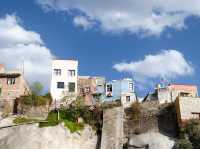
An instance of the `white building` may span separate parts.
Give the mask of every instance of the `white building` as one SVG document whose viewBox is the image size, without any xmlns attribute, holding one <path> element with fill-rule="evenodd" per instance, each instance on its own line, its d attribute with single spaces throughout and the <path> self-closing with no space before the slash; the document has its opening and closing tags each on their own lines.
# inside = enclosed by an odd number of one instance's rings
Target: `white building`
<svg viewBox="0 0 200 149">
<path fill-rule="evenodd" d="M 52 63 L 52 70 L 51 87 L 50 91 L 54 101 L 59 101 L 63 99 L 63 97 L 68 96 L 72 96 L 76 97 L 77 95 L 77 91 L 78 73 L 78 61 L 76 60 L 53 60 Z"/>
</svg>

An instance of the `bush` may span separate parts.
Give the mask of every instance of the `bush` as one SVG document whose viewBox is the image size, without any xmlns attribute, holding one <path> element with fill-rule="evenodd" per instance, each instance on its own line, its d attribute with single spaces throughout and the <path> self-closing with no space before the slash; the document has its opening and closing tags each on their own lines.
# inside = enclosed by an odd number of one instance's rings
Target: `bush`
<svg viewBox="0 0 200 149">
<path fill-rule="evenodd" d="M 65 126 L 69 128 L 71 132 L 74 132 L 80 130 L 84 127 L 84 123 L 85 123 L 86 123 L 92 126 L 92 128 L 96 130 L 99 129 L 99 122 L 100 124 L 102 119 L 101 116 L 101 112 L 102 114 L 101 108 L 97 106 L 94 110 L 91 110 L 89 107 L 85 106 L 82 98 L 78 97 L 77 100 L 72 103 L 69 107 L 70 108 L 61 108 L 59 111 L 59 121 L 58 118 L 58 112 L 56 111 L 51 111 L 48 116 L 46 120 L 47 121 L 49 122 L 44 123 L 40 123 L 40 127 L 43 127 L 54 126 L 62 122 L 64 122 Z M 78 123 L 78 118 L 81 117 L 83 118 L 83 123 Z"/>
<path fill-rule="evenodd" d="M 20 97 L 20 101 L 22 105 L 33 106 L 42 106 L 49 105 L 50 101 L 51 103 L 51 98 L 49 98 L 46 96 L 38 96 L 34 94 L 30 95 L 28 95 L 26 96 Z"/>
<path fill-rule="evenodd" d="M 132 109 L 133 115 L 133 119 L 138 120 L 140 119 L 142 112 L 141 111 L 142 107 L 141 107 L 140 103 L 136 102 L 134 103 L 133 103 L 131 107 Z"/>
<path fill-rule="evenodd" d="M 174 149 L 193 149 L 192 143 L 188 140 L 184 139 L 181 139 L 177 141 L 175 145 Z"/>
<path fill-rule="evenodd" d="M 72 133 L 83 129 L 84 128 L 84 124 L 82 123 L 76 123 L 68 120 L 64 120 L 65 127 L 66 127 L 71 131 L 69 132 L 73 132 Z"/>
<path fill-rule="evenodd" d="M 39 125 L 39 127 L 44 127 L 55 126 L 59 124 L 58 117 L 58 113 L 55 111 L 51 111 L 48 115 L 47 119 L 45 120 L 48 122 L 41 122 Z"/>
<path fill-rule="evenodd" d="M 187 124 L 186 128 L 186 132 L 189 138 L 189 139 L 193 145 L 194 149 L 200 149 L 200 122 L 196 120 L 192 120 Z"/>
</svg>

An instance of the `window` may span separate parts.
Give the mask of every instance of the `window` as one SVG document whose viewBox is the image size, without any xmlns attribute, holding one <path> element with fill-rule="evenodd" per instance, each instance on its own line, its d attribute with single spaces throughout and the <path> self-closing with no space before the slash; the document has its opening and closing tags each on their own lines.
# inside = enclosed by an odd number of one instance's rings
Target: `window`
<svg viewBox="0 0 200 149">
<path fill-rule="evenodd" d="M 75 75 L 75 70 L 68 70 L 68 72 L 69 76 L 74 77 Z"/>
<path fill-rule="evenodd" d="M 86 93 L 85 92 L 84 88 L 80 88 L 80 93 L 82 94 Z"/>
<path fill-rule="evenodd" d="M 75 92 L 75 83 L 74 82 L 70 82 L 68 85 L 68 91 L 71 92 Z"/>
<path fill-rule="evenodd" d="M 89 93 L 90 91 L 90 87 L 85 87 L 85 93 Z"/>
<path fill-rule="evenodd" d="M 130 102 L 130 96 L 126 96 L 126 102 Z"/>
<path fill-rule="evenodd" d="M 54 73 L 56 76 L 60 76 L 61 74 L 61 69 L 54 69 Z"/>
<path fill-rule="evenodd" d="M 131 81 L 129 84 L 129 90 L 133 91 L 133 83 Z"/>
<path fill-rule="evenodd" d="M 110 85 L 107 85 L 107 92 L 112 92 L 112 84 L 108 84 Z"/>
<path fill-rule="evenodd" d="M 64 87 L 64 82 L 57 82 L 57 88 L 63 89 Z"/>
<path fill-rule="evenodd" d="M 191 118 L 195 119 L 199 119 L 200 121 L 200 113 L 196 112 L 193 112 L 191 113 L 193 117 Z"/>
<path fill-rule="evenodd" d="M 14 85 L 15 83 L 15 78 L 7 78 L 7 84 L 10 85 Z"/>
</svg>

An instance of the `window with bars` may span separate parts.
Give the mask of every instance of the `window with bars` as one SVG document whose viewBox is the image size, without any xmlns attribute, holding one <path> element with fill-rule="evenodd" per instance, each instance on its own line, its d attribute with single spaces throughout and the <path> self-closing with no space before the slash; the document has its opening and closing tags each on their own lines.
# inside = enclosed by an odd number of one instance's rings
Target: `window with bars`
<svg viewBox="0 0 200 149">
<path fill-rule="evenodd" d="M 68 72 L 69 76 L 74 77 L 76 75 L 75 70 L 68 70 Z"/>
<path fill-rule="evenodd" d="M 54 69 L 54 73 L 56 76 L 60 76 L 61 74 L 61 69 Z"/>
<path fill-rule="evenodd" d="M 133 83 L 131 81 L 129 84 L 129 90 L 133 91 Z"/>
<path fill-rule="evenodd" d="M 14 78 L 7 78 L 7 84 L 10 85 L 14 85 L 16 81 L 16 79 Z"/>
</svg>

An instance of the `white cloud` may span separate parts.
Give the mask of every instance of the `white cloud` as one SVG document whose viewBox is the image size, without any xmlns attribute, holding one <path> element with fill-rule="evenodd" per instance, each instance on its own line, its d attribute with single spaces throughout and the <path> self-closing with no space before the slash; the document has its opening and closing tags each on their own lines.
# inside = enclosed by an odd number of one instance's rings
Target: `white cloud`
<svg viewBox="0 0 200 149">
<path fill-rule="evenodd" d="M 92 27 L 94 23 L 87 19 L 86 17 L 82 16 L 77 16 L 75 17 L 74 18 L 73 23 L 77 26 L 79 26 L 85 29 L 85 30 L 91 28 Z"/>
<path fill-rule="evenodd" d="M 18 69 L 22 70 L 23 62 L 24 60 L 24 66 L 25 76 L 29 83 L 33 83 L 35 81 L 39 81 L 44 84 L 46 89 L 48 89 L 50 80 L 50 75 L 52 54 L 48 48 L 44 46 L 42 39 L 41 39 L 39 34 L 33 31 L 26 30 L 22 25 L 20 25 L 18 20 L 16 16 L 12 15 L 7 15 L 6 17 L 2 18 L 0 18 L 0 63 L 2 63 L 9 69 Z"/>
<path fill-rule="evenodd" d="M 174 50 L 165 50 L 155 55 L 148 55 L 142 60 L 126 63 L 124 62 L 116 64 L 112 67 L 118 71 L 121 72 L 127 72 L 132 73 L 135 77 L 136 81 L 140 82 L 141 83 L 145 83 L 149 81 L 151 83 L 148 79 L 151 79 L 162 78 L 166 80 L 174 79 L 178 77 L 191 75 L 194 73 L 194 69 L 190 63 L 184 58 L 183 54 L 178 51 Z"/>
<path fill-rule="evenodd" d="M 120 32 L 127 31 L 133 33 L 141 33 L 145 35 L 159 35 L 167 28 L 182 29 L 186 26 L 184 21 L 190 16 L 200 16 L 200 0 L 166 0 L 168 1 L 160 0 L 37 0 L 40 5 L 44 8 L 50 10 L 52 9 L 58 11 L 65 11 L 69 14 L 73 14 L 75 18 L 77 13 L 72 13 L 77 11 L 86 16 L 86 17 L 90 19 L 86 21 L 98 22 L 100 28 L 106 31 L 116 32 Z"/>
</svg>

